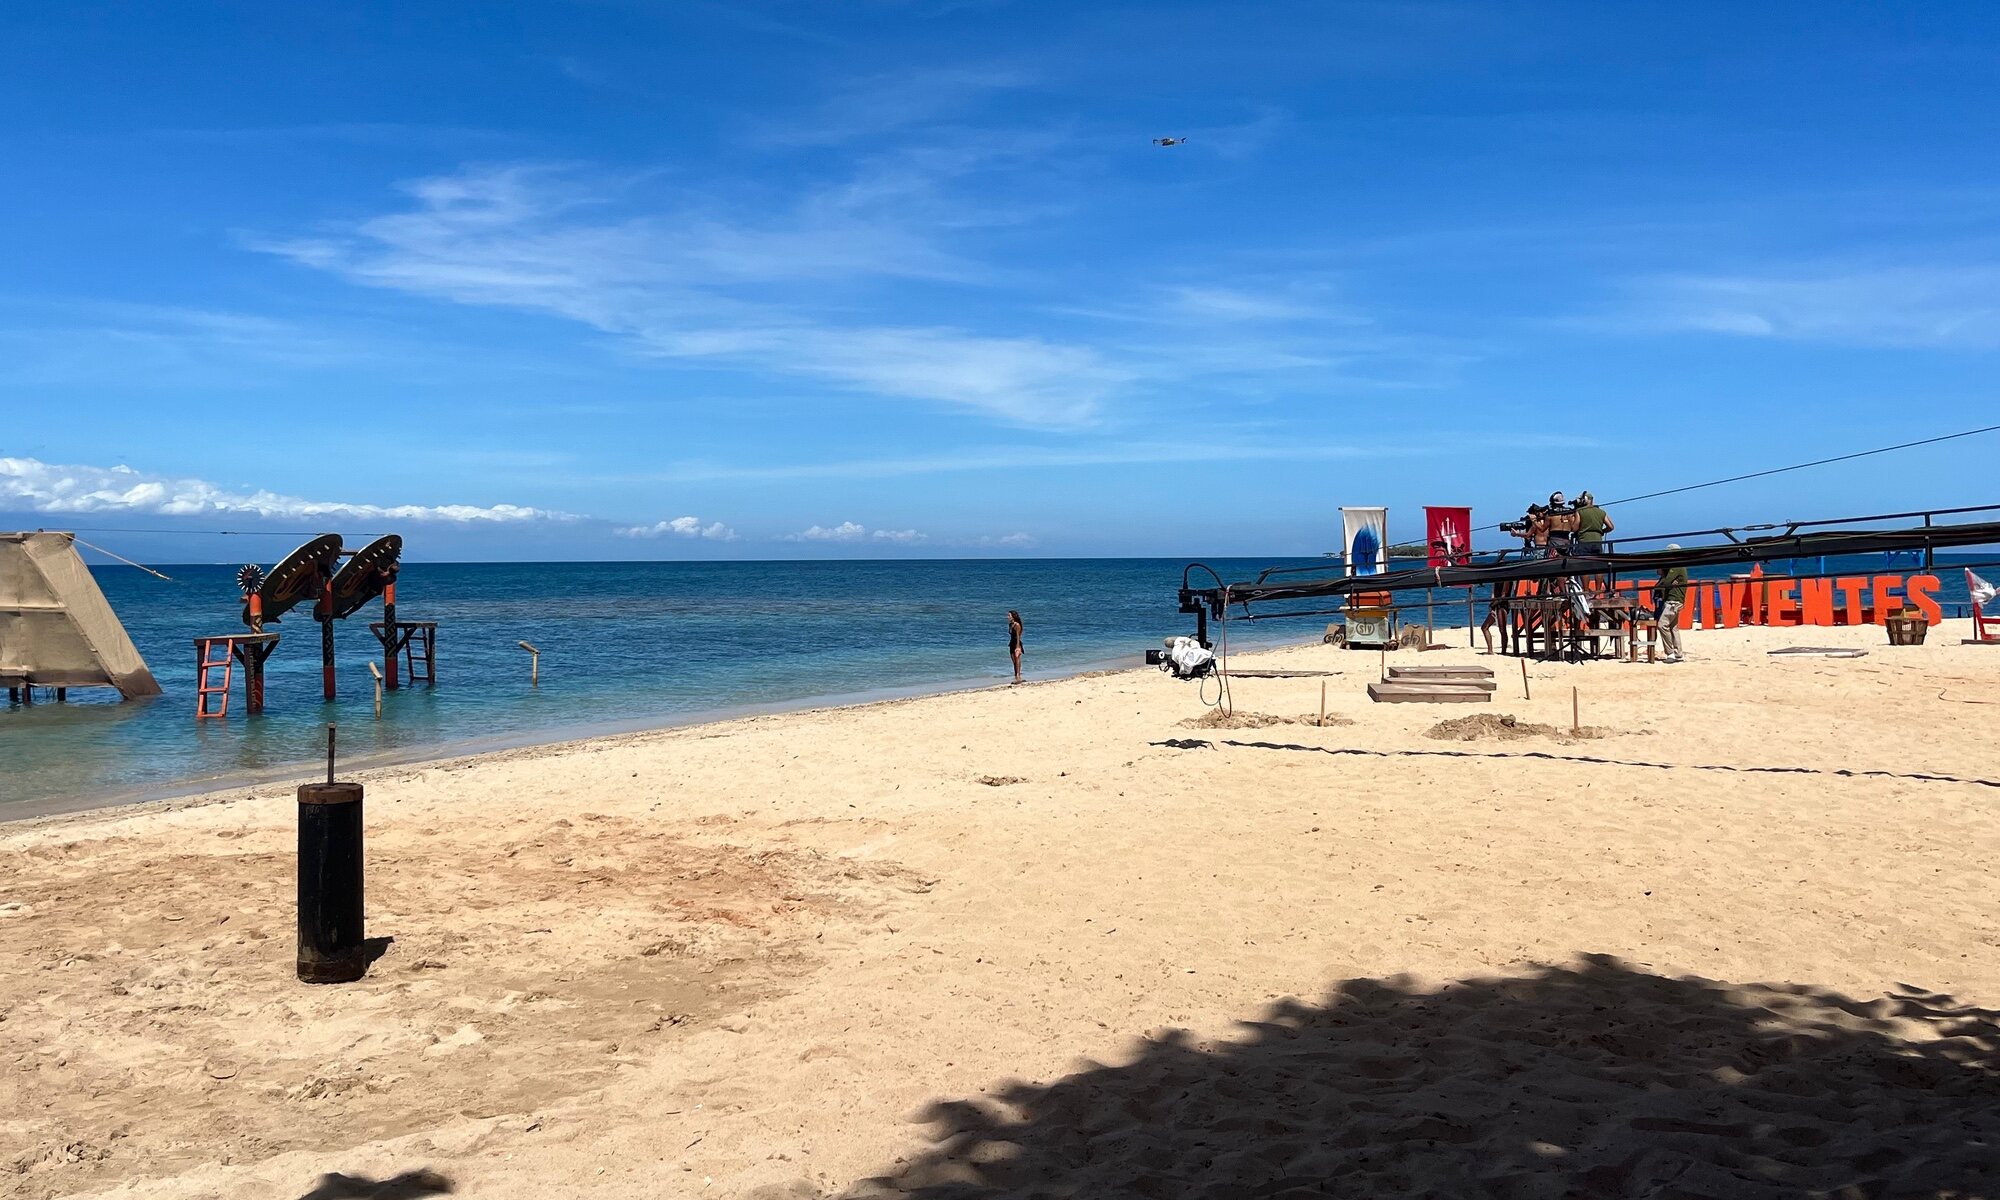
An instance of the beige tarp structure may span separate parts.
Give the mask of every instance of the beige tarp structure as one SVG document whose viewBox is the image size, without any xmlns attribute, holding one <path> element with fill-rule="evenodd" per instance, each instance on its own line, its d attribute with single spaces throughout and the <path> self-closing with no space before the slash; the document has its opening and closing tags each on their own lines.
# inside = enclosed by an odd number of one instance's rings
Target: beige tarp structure
<svg viewBox="0 0 2000 1200">
<path fill-rule="evenodd" d="M 58 532 L 0 533 L 0 687 L 114 686 L 127 699 L 161 694 L 158 685 L 79 555 L 72 534 Z"/>
</svg>

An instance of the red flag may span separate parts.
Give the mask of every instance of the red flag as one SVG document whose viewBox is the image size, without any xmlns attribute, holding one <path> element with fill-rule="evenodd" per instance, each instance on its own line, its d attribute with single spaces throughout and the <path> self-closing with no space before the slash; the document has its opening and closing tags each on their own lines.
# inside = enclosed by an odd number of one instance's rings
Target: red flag
<svg viewBox="0 0 2000 1200">
<path fill-rule="evenodd" d="M 1435 567 L 1464 565 L 1469 559 L 1471 534 L 1471 509 L 1467 507 L 1448 507 L 1426 506 L 1426 538 L 1429 548 L 1428 565 Z"/>
</svg>

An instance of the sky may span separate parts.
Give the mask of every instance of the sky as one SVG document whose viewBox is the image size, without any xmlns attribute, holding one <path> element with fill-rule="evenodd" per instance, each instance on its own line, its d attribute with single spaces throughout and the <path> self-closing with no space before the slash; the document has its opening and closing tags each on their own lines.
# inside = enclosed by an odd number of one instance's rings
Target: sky
<svg viewBox="0 0 2000 1200">
<path fill-rule="evenodd" d="M 1557 489 L 1612 498 L 1992 423 L 2000 349 L 2000 10 L 1981 4 L 1230 3 L 1137 5 L 945 1 L 12 4 L 0 26 L 0 528 L 71 528 L 120 553 L 156 562 L 274 560 L 293 532 L 402 533 L 412 560 L 1315 554 L 1339 545 L 1339 505 L 1388 505 L 1392 541 L 1422 536 L 1422 504 L 1469 504 L 1486 525 Z M 1988 502 L 2000 434 L 1612 509 L 1629 533 Z"/>
</svg>

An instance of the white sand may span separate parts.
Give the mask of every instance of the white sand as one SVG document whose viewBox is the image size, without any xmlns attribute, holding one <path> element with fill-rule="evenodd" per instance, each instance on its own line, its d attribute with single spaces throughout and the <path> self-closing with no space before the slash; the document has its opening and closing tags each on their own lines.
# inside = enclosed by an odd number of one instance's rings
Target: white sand
<svg viewBox="0 0 2000 1200">
<path fill-rule="evenodd" d="M 361 776 L 368 789 L 370 933 L 395 939 L 363 983 L 313 989 L 292 979 L 293 801 L 282 787 L 0 829 L 0 1195 L 256 1198 L 428 1195 L 445 1185 L 481 1198 L 1122 1195 L 1791 1196 L 1865 1183 L 1867 1195 L 1991 1194 L 2000 1181 L 2000 910 L 1991 875 L 2000 854 L 2000 648 L 1960 646 L 1966 623 L 1947 622 L 1923 648 L 1889 648 L 1879 629 L 1693 632 L 1688 665 L 1532 665 L 1534 699 L 1521 700 L 1517 663 L 1458 651 L 1392 655 L 1397 662 L 1492 662 L 1501 686 L 1489 708 L 1370 705 L 1376 656 L 1313 646 L 1260 657 L 1259 664 L 1328 671 L 1329 708 L 1352 724 L 1196 729 L 1196 688 L 1144 671 L 512 752 Z M 1435 722 L 1482 711 L 1568 728 L 1573 684 L 1600 739 L 1445 742 L 1423 736 Z M 1318 711 L 1320 679 L 1238 680 L 1237 708 L 1292 717 Z M 1860 660 L 1768 659 L 1784 644 L 1865 645 Z"/>
</svg>

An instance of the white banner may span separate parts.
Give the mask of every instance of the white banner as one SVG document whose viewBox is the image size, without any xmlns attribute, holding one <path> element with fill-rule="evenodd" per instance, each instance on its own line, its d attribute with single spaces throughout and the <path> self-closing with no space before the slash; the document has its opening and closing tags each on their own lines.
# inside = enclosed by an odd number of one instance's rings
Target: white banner
<svg viewBox="0 0 2000 1200">
<path fill-rule="evenodd" d="M 1343 546 L 1347 575 L 1371 575 L 1386 571 L 1386 507 L 1341 507 L 1344 532 Z"/>
</svg>

